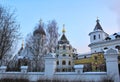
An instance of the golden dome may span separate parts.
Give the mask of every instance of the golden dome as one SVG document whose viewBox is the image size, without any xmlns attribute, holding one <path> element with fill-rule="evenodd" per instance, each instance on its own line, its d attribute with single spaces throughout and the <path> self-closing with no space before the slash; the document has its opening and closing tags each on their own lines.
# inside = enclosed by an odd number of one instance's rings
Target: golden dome
<svg viewBox="0 0 120 82">
<path fill-rule="evenodd" d="M 63 24 L 63 27 L 62 32 L 65 33 L 66 32 L 65 28 L 65 24 Z"/>
</svg>

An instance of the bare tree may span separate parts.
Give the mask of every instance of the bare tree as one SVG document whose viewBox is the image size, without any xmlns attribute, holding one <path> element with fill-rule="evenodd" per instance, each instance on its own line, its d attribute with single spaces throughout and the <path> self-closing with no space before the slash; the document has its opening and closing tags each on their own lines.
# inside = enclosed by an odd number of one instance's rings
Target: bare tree
<svg viewBox="0 0 120 82">
<path fill-rule="evenodd" d="M 14 12 L 11 12 L 10 9 L 7 9 L 1 6 L 0 7 L 0 60 L 4 61 L 8 59 L 5 58 L 11 57 L 9 56 L 14 53 L 11 53 L 12 50 L 15 44 L 14 44 L 18 39 L 20 35 L 19 30 L 20 25 L 16 23 L 16 17 L 14 16 Z"/>
<path fill-rule="evenodd" d="M 48 48 L 49 52 L 54 52 L 55 50 L 56 45 L 57 45 L 59 33 L 58 34 L 58 29 L 57 22 L 54 20 L 51 21 L 50 20 L 47 26 L 47 38 L 48 42 L 47 40 L 48 44 Z"/>
<path fill-rule="evenodd" d="M 26 43 L 26 47 L 29 51 L 29 53 L 30 51 L 33 57 L 33 62 L 31 63 L 35 63 L 33 65 L 33 68 L 36 68 L 37 72 L 38 70 L 43 68 L 44 62 L 43 56 L 45 55 L 47 51 L 46 44 L 46 34 L 44 30 L 44 23 L 43 25 L 40 21 L 40 23 L 35 29 L 32 35 L 31 33 L 27 39 Z"/>
</svg>

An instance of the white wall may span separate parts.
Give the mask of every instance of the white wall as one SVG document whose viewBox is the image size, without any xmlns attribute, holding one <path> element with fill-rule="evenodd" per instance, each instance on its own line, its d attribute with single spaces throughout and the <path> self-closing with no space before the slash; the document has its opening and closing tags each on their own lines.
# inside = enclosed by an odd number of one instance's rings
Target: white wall
<svg viewBox="0 0 120 82">
<path fill-rule="evenodd" d="M 63 80 L 61 79 L 68 80 L 72 81 L 72 80 L 76 81 L 80 80 L 93 81 L 97 81 L 101 79 L 102 77 L 106 77 L 107 75 L 107 73 L 105 72 L 86 72 L 82 74 L 78 74 L 75 72 L 57 72 L 53 75 L 54 76 L 50 78 L 58 79 Z M 43 79 L 47 78 L 45 79 L 49 79 L 44 75 L 44 72 L 30 72 L 26 73 L 16 72 L 6 72 L 4 73 L 0 73 L 0 78 L 6 78 L 4 77 L 11 78 L 27 78 L 31 81 L 36 81 L 41 78 Z"/>
</svg>

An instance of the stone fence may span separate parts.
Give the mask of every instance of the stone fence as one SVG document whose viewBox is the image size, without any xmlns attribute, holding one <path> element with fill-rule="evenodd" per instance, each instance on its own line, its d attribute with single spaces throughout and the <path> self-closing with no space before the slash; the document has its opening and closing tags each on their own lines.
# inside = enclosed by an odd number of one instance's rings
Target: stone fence
<svg viewBox="0 0 120 82">
<path fill-rule="evenodd" d="M 96 82 L 102 79 L 102 78 L 110 76 L 110 77 L 114 76 L 113 79 L 114 77 L 114 82 L 120 82 L 119 79 L 118 61 L 118 53 L 117 51 L 113 49 L 110 49 L 106 51 L 104 55 L 106 60 L 106 62 L 107 72 L 83 72 L 83 67 L 85 66 L 81 65 L 76 65 L 74 66 L 75 70 L 75 72 L 57 72 L 55 71 L 56 67 L 56 59 L 52 54 L 52 53 L 46 56 L 45 59 L 45 72 L 27 72 L 28 67 L 26 66 L 21 66 L 21 72 L 6 72 L 6 68 L 8 67 L 4 66 L 1 66 L 0 69 L 0 78 L 26 78 L 30 80 L 31 81 L 37 81 L 39 79 L 63 79 L 73 81 L 83 80 L 90 81 L 96 81 Z"/>
</svg>

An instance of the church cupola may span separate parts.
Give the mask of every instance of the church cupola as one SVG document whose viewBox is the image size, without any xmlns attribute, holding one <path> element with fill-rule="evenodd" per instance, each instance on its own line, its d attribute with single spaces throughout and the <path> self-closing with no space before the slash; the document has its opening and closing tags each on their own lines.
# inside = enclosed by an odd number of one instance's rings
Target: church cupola
<svg viewBox="0 0 120 82">
<path fill-rule="evenodd" d="M 99 19 L 97 17 L 96 24 L 96 25 L 92 33 L 91 31 L 89 34 L 90 38 L 90 43 L 95 43 L 105 40 L 105 39 L 108 35 L 108 34 L 104 32 L 103 28 L 101 27 Z"/>
<path fill-rule="evenodd" d="M 46 36 L 46 34 L 43 28 L 42 20 L 40 18 L 40 23 L 36 30 L 32 33 L 35 35 L 39 35 L 37 34 L 41 35 Z"/>
</svg>

